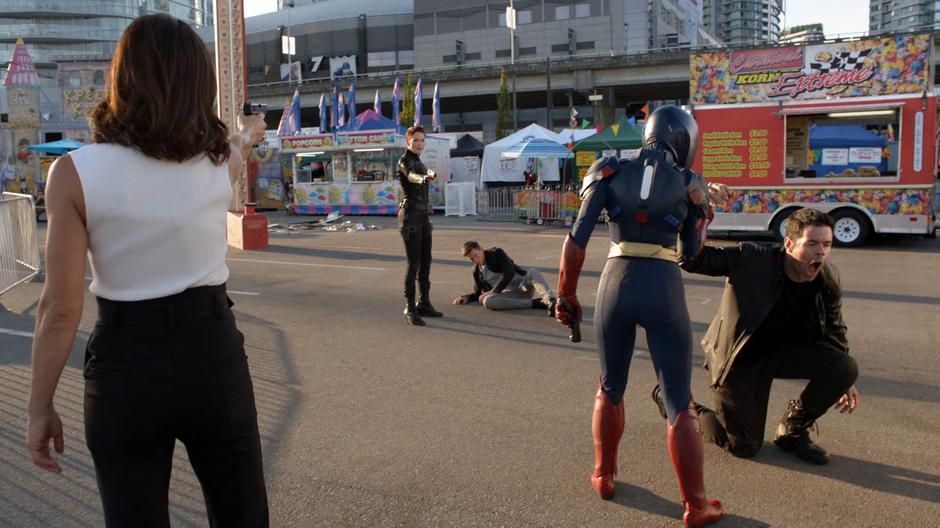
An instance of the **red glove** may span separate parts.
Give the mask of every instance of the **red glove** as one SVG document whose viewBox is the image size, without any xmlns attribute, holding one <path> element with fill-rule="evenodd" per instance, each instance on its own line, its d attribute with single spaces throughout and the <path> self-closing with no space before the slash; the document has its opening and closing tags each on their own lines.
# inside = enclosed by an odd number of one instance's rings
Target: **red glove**
<svg viewBox="0 0 940 528">
<path fill-rule="evenodd" d="M 570 328 L 574 321 L 581 321 L 582 310 L 576 295 L 577 284 L 585 257 L 586 251 L 578 245 L 569 233 L 563 246 L 559 270 L 559 275 L 557 291 L 559 299 L 565 301 L 574 313 L 566 310 L 562 302 L 557 306 L 561 309 L 556 309 L 556 319 L 563 325 Z"/>
</svg>

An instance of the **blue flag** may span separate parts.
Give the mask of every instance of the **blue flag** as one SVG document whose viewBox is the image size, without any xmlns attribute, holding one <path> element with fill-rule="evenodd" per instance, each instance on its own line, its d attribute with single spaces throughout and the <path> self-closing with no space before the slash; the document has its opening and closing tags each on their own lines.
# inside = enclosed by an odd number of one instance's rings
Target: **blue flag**
<svg viewBox="0 0 940 528">
<path fill-rule="evenodd" d="M 350 85 L 347 99 L 348 105 L 349 110 L 346 118 L 347 126 L 351 126 L 357 116 L 356 111 L 356 81 L 354 76 Z"/>
<path fill-rule="evenodd" d="M 331 128 L 335 131 L 338 125 L 339 115 L 338 93 L 335 85 L 331 89 Z"/>
<path fill-rule="evenodd" d="M 422 118 L 422 110 L 421 106 L 423 97 L 422 94 L 422 80 L 418 79 L 415 90 L 414 102 L 415 108 L 414 126 L 421 126 Z"/>
<path fill-rule="evenodd" d="M 379 89 L 376 89 L 373 108 L 374 112 L 380 115 L 381 115 L 381 106 L 380 93 Z"/>
<path fill-rule="evenodd" d="M 436 132 L 440 132 L 442 128 L 440 117 L 440 101 L 439 82 L 436 82 L 434 90 L 432 106 L 432 131 Z"/>
<path fill-rule="evenodd" d="M 396 77 L 393 86 L 391 103 L 392 105 L 392 119 L 395 123 L 396 127 L 400 127 L 400 120 L 399 97 L 399 79 L 400 78 Z"/>
<path fill-rule="evenodd" d="M 326 133 L 328 121 L 327 114 L 326 94 L 322 93 L 319 102 L 319 113 L 320 133 Z"/>
<path fill-rule="evenodd" d="M 289 104 L 285 106 L 279 125 L 278 132 L 278 136 L 292 136 L 300 133 L 300 88 L 297 87 Z"/>
</svg>

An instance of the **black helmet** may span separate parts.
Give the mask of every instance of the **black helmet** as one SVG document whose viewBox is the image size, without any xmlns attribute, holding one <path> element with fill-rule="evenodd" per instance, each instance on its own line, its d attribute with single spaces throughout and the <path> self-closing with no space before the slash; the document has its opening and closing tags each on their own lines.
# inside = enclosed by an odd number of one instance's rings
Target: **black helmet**
<svg viewBox="0 0 940 528">
<path fill-rule="evenodd" d="M 644 146 L 649 146 L 655 143 L 660 145 L 672 153 L 678 165 L 688 169 L 691 165 L 697 150 L 698 129 L 695 121 L 689 113 L 674 105 L 668 105 L 657 108 L 647 119 L 644 131 Z"/>
</svg>

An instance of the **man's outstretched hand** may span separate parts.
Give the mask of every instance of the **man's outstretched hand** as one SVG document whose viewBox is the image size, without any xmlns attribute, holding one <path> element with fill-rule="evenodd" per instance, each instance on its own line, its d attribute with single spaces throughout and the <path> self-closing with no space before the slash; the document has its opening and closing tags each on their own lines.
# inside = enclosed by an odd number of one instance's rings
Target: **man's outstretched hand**
<svg viewBox="0 0 940 528">
<path fill-rule="evenodd" d="M 834 407 L 842 414 L 855 412 L 853 411 L 858 407 L 859 393 L 853 384 L 848 390 L 839 400 Z"/>
<path fill-rule="evenodd" d="M 707 188 L 709 201 L 712 206 L 724 206 L 728 200 L 730 196 L 728 188 L 725 184 L 717 183 L 708 183 Z"/>
</svg>

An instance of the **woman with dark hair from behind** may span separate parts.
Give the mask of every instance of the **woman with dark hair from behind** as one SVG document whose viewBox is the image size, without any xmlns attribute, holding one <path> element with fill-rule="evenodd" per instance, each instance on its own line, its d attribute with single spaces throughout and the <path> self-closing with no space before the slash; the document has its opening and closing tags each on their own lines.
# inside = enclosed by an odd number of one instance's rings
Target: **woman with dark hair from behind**
<svg viewBox="0 0 940 528">
<path fill-rule="evenodd" d="M 182 441 L 203 490 L 211 526 L 260 527 L 269 523 L 256 410 L 242 334 L 237 329 L 226 290 L 226 215 L 233 181 L 241 173 L 247 149 L 264 135 L 263 116 L 245 117 L 240 131 L 229 137 L 225 124 L 215 115 L 216 81 L 207 49 L 191 27 L 165 14 L 137 18 L 122 35 L 113 58 L 109 95 L 90 116 L 95 143 L 60 158 L 50 169 L 46 194 L 48 221 L 46 283 L 39 302 L 32 360 L 32 384 L 28 403 L 27 446 L 34 464 L 50 472 L 62 471 L 50 452 L 50 440 L 58 454 L 64 451 L 63 427 L 52 401 L 82 313 L 86 253 L 94 275 L 89 288 L 97 297 L 98 318 L 86 348 L 84 406 L 86 443 L 91 451 L 107 527 L 169 527 L 168 492 L 175 441 Z"/>
</svg>

